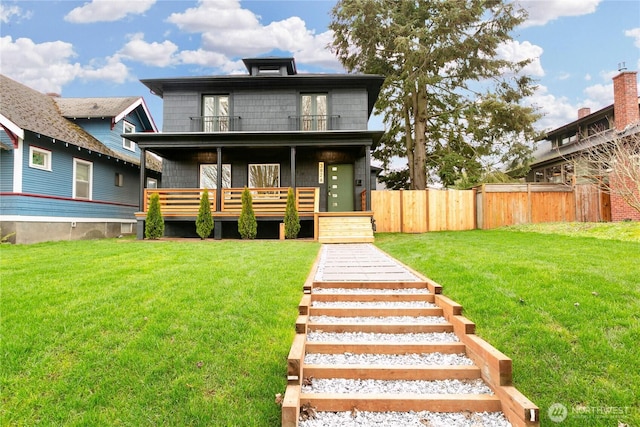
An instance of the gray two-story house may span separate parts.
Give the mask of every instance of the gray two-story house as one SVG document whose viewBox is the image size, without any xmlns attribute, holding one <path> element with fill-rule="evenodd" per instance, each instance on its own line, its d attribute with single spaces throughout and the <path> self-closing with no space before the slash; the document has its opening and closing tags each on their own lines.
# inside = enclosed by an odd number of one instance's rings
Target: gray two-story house
<svg viewBox="0 0 640 427">
<path fill-rule="evenodd" d="M 375 183 L 375 175 L 370 164 L 372 152 L 384 132 L 367 130 L 368 121 L 384 80 L 383 76 L 355 74 L 298 74 L 294 58 L 270 58 L 244 59 L 248 73 L 241 75 L 208 76 L 151 79 L 141 80 L 152 92 L 163 99 L 163 131 L 155 134 L 139 133 L 128 135 L 144 152 L 149 151 L 163 158 L 162 184 L 160 189 L 146 189 L 141 196 L 138 236 L 142 237 L 148 196 L 153 191 L 160 193 L 167 236 L 195 236 L 194 222 L 199 198 L 204 188 L 209 189 L 215 226 L 214 238 L 237 236 L 237 218 L 240 211 L 240 195 L 245 186 L 252 190 L 254 207 L 258 221 L 258 234 L 267 237 L 275 235 L 283 216 L 287 190 L 291 186 L 296 192 L 302 227 L 301 236 L 322 236 L 323 217 L 344 217 L 342 225 L 330 225 L 344 230 L 349 217 L 366 217 L 370 210 L 370 193 Z M 324 241 L 332 241 L 329 231 Z"/>
</svg>

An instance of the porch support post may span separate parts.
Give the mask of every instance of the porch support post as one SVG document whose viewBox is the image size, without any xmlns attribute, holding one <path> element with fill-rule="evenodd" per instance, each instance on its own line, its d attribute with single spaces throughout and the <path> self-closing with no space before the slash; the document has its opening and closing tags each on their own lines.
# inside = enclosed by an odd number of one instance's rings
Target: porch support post
<svg viewBox="0 0 640 427">
<path fill-rule="evenodd" d="M 216 198 L 216 213 L 221 213 L 222 191 L 222 178 L 223 174 L 222 167 L 222 147 L 217 147 L 217 175 Z M 218 240 L 222 240 L 222 221 L 218 220 L 219 221 L 214 221 L 214 239 Z"/>
<path fill-rule="evenodd" d="M 371 211 L 371 145 L 365 145 L 365 175 L 366 173 L 365 182 L 365 192 L 366 190 L 365 198 L 365 202 L 366 206 L 362 206 L 363 211 Z"/>
<path fill-rule="evenodd" d="M 296 187 L 296 148 L 297 147 L 294 146 L 290 147 L 290 153 L 291 173 L 291 186 L 295 191 Z"/>
<path fill-rule="evenodd" d="M 140 147 L 140 162 L 139 185 L 139 211 L 142 212 L 144 211 L 144 191 L 146 184 L 146 150 Z M 145 219 L 138 219 L 136 223 L 136 238 L 143 241 L 144 237 Z"/>
</svg>

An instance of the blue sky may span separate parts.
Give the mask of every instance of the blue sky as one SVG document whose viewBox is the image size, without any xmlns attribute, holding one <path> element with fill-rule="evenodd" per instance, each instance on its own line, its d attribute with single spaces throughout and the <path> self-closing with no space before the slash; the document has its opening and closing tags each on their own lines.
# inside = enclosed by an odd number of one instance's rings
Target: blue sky
<svg viewBox="0 0 640 427">
<path fill-rule="evenodd" d="M 240 58 L 279 54 L 295 56 L 299 72 L 343 72 L 339 63 L 325 47 L 332 37 L 327 28 L 335 1 L 321 0 L 288 1 L 184 0 L 100 0 L 84 1 L 62 0 L 42 1 L 0 0 L 0 72 L 37 90 L 58 93 L 65 97 L 121 96 L 143 96 L 159 126 L 162 121 L 162 100 L 148 92 L 138 79 L 245 72 Z M 538 91 L 527 101 L 541 108 L 544 116 L 537 125 L 539 129 L 551 129 L 576 119 L 579 107 L 590 107 L 593 111 L 613 103 L 612 77 L 617 73 L 619 63 L 624 62 L 629 70 L 640 71 L 640 3 L 636 0 L 520 0 L 520 4 L 529 11 L 529 20 L 513 32 L 514 42 L 501 48 L 502 56 L 514 59 L 535 58 L 528 71 L 538 82 Z M 374 120 L 370 127 L 382 129 L 382 124 Z"/>
</svg>

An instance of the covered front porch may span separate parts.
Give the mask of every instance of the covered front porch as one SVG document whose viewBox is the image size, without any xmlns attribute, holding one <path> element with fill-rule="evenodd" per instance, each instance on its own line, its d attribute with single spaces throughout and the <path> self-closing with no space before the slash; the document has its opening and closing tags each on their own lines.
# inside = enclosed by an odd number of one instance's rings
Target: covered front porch
<svg viewBox="0 0 640 427">
<path fill-rule="evenodd" d="M 195 230 L 194 224 L 199 211 L 200 199 L 203 191 L 208 191 L 212 216 L 216 225 L 214 229 L 214 238 L 219 239 L 223 238 L 223 224 L 236 223 L 242 209 L 241 199 L 244 188 L 227 188 L 206 190 L 198 188 L 166 188 L 152 189 L 146 188 L 144 192 L 142 211 L 135 214 L 138 221 L 137 234 L 139 239 L 144 238 L 144 223 L 148 211 L 151 195 L 159 194 L 160 209 L 167 225 L 177 233 L 190 226 Z M 321 212 L 319 208 L 320 194 L 320 187 L 296 187 L 295 192 L 296 207 L 302 224 L 307 224 L 307 234 L 315 240 L 326 243 L 373 242 L 372 218 L 374 214 L 370 211 L 344 212 Z M 286 208 L 288 188 L 280 187 L 278 188 L 251 188 L 253 209 L 257 219 L 263 226 L 267 225 L 271 229 L 277 229 L 284 218 Z"/>
</svg>

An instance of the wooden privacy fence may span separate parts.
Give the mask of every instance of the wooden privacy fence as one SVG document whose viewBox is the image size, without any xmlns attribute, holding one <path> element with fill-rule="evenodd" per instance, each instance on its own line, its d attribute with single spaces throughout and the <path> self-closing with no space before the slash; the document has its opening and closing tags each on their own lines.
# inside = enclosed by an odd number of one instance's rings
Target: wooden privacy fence
<svg viewBox="0 0 640 427">
<path fill-rule="evenodd" d="M 475 190 L 430 190 L 371 191 L 371 204 L 377 232 L 393 232 L 416 233 L 431 231 L 458 230 L 468 230 L 476 228 L 474 198 Z"/>
<path fill-rule="evenodd" d="M 394 232 L 417 233 L 432 231 L 486 229 L 525 223 L 607 221 L 611 220 L 609 195 L 597 185 L 587 184 L 569 186 L 562 184 L 525 183 L 521 184 L 484 184 L 472 190 L 428 190 L 372 191 L 371 196 L 371 204 L 377 232 Z"/>
</svg>

